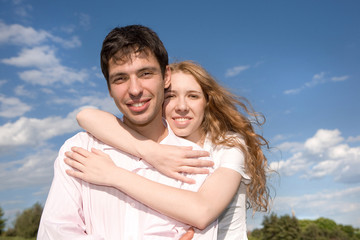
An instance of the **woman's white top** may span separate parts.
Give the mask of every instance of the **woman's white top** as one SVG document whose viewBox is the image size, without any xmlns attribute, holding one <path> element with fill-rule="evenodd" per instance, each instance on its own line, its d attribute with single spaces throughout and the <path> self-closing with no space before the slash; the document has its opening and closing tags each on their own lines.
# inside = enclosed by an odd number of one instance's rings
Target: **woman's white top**
<svg viewBox="0 0 360 240">
<path fill-rule="evenodd" d="M 204 143 L 203 149 L 209 152 L 215 164 L 213 168 L 225 167 L 233 170 L 242 175 L 240 187 L 231 202 L 226 208 L 224 212 L 218 217 L 218 240 L 247 240 L 246 217 L 246 185 L 250 183 L 251 179 L 245 172 L 245 168 L 244 155 L 240 148 L 233 147 L 229 147 L 221 145 L 214 145 L 211 141 L 209 137 L 207 137 Z M 235 133 L 229 133 L 227 134 L 237 137 L 244 144 L 245 144 L 240 135 Z"/>
</svg>

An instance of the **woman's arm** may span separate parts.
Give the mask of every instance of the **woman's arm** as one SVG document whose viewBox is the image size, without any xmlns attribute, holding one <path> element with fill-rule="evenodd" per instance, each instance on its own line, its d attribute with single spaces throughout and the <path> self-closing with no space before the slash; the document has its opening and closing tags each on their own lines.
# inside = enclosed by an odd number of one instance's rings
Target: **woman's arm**
<svg viewBox="0 0 360 240">
<path fill-rule="evenodd" d="M 91 153 L 82 148 L 74 147 L 71 152 L 67 152 L 65 162 L 77 170 L 67 170 L 69 175 L 91 183 L 115 187 L 146 205 L 164 214 L 180 221 L 198 228 L 203 229 L 207 226 L 219 216 L 230 202 L 237 191 L 241 180 L 241 175 L 236 171 L 226 168 L 219 168 L 210 176 L 206 180 L 201 187 L 198 192 L 194 192 L 180 189 L 168 186 L 154 182 L 124 169 L 115 166 L 115 165 L 108 155 L 99 150 L 93 149 Z"/>
<path fill-rule="evenodd" d="M 196 159 L 198 158 L 208 156 L 210 153 L 203 151 L 193 151 L 191 147 L 182 147 L 166 145 L 162 145 L 146 138 L 134 130 L 130 128 L 114 115 L 97 109 L 89 109 L 91 108 L 80 111 L 77 115 L 77 120 L 80 126 L 97 138 L 107 144 L 145 160 L 153 166 L 160 172 L 169 177 L 188 183 L 194 183 L 193 179 L 185 177 L 182 173 L 205 174 L 209 171 L 204 167 L 211 167 L 214 163 L 211 161 Z"/>
</svg>

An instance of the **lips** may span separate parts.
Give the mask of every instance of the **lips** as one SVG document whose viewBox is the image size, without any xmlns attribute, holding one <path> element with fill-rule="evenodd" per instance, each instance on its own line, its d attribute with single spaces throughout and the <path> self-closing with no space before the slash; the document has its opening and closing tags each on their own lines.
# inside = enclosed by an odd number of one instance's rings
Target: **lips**
<svg viewBox="0 0 360 240">
<path fill-rule="evenodd" d="M 183 117 L 173 117 L 172 119 L 174 122 L 175 126 L 179 128 L 183 128 L 187 127 L 190 123 L 192 119 L 193 118 L 185 116 Z"/>
<path fill-rule="evenodd" d="M 140 113 L 144 111 L 149 107 L 150 103 L 150 99 L 146 99 L 148 100 L 133 101 L 126 103 L 126 104 L 131 111 L 133 112 Z"/>
</svg>

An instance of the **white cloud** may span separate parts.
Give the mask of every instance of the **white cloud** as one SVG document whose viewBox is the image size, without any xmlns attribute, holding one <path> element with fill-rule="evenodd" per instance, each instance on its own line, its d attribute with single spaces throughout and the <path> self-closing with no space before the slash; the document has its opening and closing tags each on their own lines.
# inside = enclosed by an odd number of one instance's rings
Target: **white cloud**
<svg viewBox="0 0 360 240">
<path fill-rule="evenodd" d="M 12 3 L 14 4 L 15 8 L 15 14 L 21 17 L 28 17 L 29 15 L 29 13 L 28 12 L 32 10 L 32 5 L 28 4 L 24 4 L 22 0 L 13 0 Z"/>
<path fill-rule="evenodd" d="M 75 36 L 68 40 L 62 38 L 54 35 L 44 30 L 36 30 L 31 27 L 27 27 L 17 24 L 8 25 L 1 21 L 0 22 L 0 44 L 13 44 L 23 46 L 23 45 L 28 46 L 33 46 L 42 44 L 45 42 L 50 40 L 56 43 L 58 43 L 62 46 L 66 48 L 72 48 L 81 46 L 81 41 Z"/>
<path fill-rule="evenodd" d="M 119 115 L 120 113 L 113 100 L 110 96 L 98 96 L 95 95 L 91 96 L 83 96 L 77 99 L 71 98 L 72 99 L 60 98 L 54 99 L 54 104 L 62 104 L 60 105 L 66 104 L 79 107 L 86 107 L 84 106 L 98 108 L 103 110 L 114 114 Z"/>
<path fill-rule="evenodd" d="M 360 136 L 357 136 L 355 137 L 352 136 L 348 138 L 347 141 L 350 142 L 356 142 L 360 141 Z"/>
<path fill-rule="evenodd" d="M 19 56 L 6 59 L 2 59 L 1 61 L 6 64 L 18 67 L 34 67 L 41 68 L 50 67 L 54 65 L 59 65 L 59 60 L 55 57 L 54 50 L 52 49 L 48 46 L 41 46 L 39 47 L 35 47 L 31 49 L 22 49 L 20 53 L 19 52 Z"/>
<path fill-rule="evenodd" d="M 15 87 L 14 92 L 15 94 L 19 96 L 23 96 L 33 98 L 35 95 L 35 93 L 31 92 L 24 88 L 26 87 L 23 85 L 19 85 Z"/>
<path fill-rule="evenodd" d="M 319 73 L 314 75 L 311 81 L 307 82 L 304 83 L 302 87 L 291 89 L 285 90 L 284 93 L 285 94 L 287 95 L 296 94 L 307 88 L 311 88 L 316 86 L 320 84 L 323 84 L 331 80 L 331 81 L 338 82 L 347 80 L 350 77 L 346 75 L 344 76 L 336 77 L 326 78 L 326 74 L 325 72 L 321 72 Z"/>
<path fill-rule="evenodd" d="M 270 168 L 275 170 L 279 172 L 281 171 L 281 175 L 289 176 L 293 175 L 298 172 L 303 171 L 304 171 L 308 168 L 310 164 L 307 161 L 302 152 L 298 152 L 293 155 L 293 156 L 286 160 L 282 160 L 277 162 L 274 162 L 270 163 Z"/>
<path fill-rule="evenodd" d="M 24 44 L 28 46 L 36 45 L 42 43 L 49 37 L 49 33 L 45 32 L 47 31 L 41 30 L 37 31 L 31 27 L 25 27 L 21 25 L 17 24 L 7 25 L 4 23 L 0 21 L 0 44 L 3 43 L 10 43 L 18 45 L 24 45 Z"/>
<path fill-rule="evenodd" d="M 1 60 L 3 63 L 19 67 L 33 67 L 36 69 L 28 70 L 19 73 L 19 77 L 26 82 L 31 84 L 45 86 L 49 86 L 58 83 L 67 85 L 71 84 L 75 82 L 83 82 L 88 76 L 87 70 L 78 70 L 74 69 L 61 65 L 60 61 L 55 55 L 54 50 L 47 46 L 41 46 L 28 49 L 24 49 L 17 55 L 19 56 Z"/>
<path fill-rule="evenodd" d="M 47 149 L 43 149 L 35 154 L 28 156 L 21 160 L 17 160 L 9 162 L 0 162 L 0 182 L 5 183 L 0 185 L 0 191 L 8 189 L 25 188 L 29 186 L 40 185 L 50 185 L 51 180 L 53 175 L 53 164 L 55 159 L 57 155 L 57 151 Z"/>
<path fill-rule="evenodd" d="M 303 143 L 298 143 L 284 142 L 277 147 L 283 152 L 292 154 L 288 159 L 270 163 L 270 167 L 283 175 L 290 176 L 301 172 L 303 178 L 319 178 L 327 176 L 333 177 L 335 181 L 346 183 L 360 183 L 360 172 L 357 170 L 360 169 L 360 146 L 356 147 L 351 147 L 348 145 L 338 129 L 331 130 L 319 129 L 314 136 L 308 139 Z"/>
<path fill-rule="evenodd" d="M 283 197 L 279 196 L 275 198 L 274 203 L 274 208 L 273 210 L 279 214 L 288 213 L 294 208 L 295 213 L 300 213 L 302 214 L 296 217 L 303 219 L 305 215 L 307 219 L 308 218 L 315 219 L 319 217 L 325 217 L 333 219 L 336 221 L 344 223 L 344 219 L 340 219 L 339 216 L 343 216 L 347 217 L 347 221 L 345 224 L 351 224 L 352 219 L 351 218 L 352 214 L 360 211 L 360 204 L 357 200 L 360 196 L 360 187 L 354 187 L 345 189 L 328 191 L 324 191 L 313 194 L 308 194 L 301 196 L 287 197 Z"/>
<path fill-rule="evenodd" d="M 0 81 L 0 87 L 8 82 L 8 81 L 3 79 L 1 80 Z"/>
<path fill-rule="evenodd" d="M 85 29 L 89 29 L 91 23 L 90 19 L 91 20 L 89 15 L 88 14 L 80 13 L 79 16 L 80 26 L 84 27 Z"/>
<path fill-rule="evenodd" d="M 12 123 L 7 123 L 0 127 L 0 149 L 5 149 L 9 147 L 30 146 L 36 146 L 43 143 L 47 140 L 54 137 L 73 132 L 79 129 L 78 125 L 76 122 L 76 113 L 81 109 L 77 109 L 71 112 L 64 118 L 57 116 L 49 117 L 42 119 L 31 118 L 21 117 L 16 121 Z"/>
<path fill-rule="evenodd" d="M 324 151 L 324 150 L 334 146 L 345 139 L 339 135 L 341 135 L 340 131 L 337 129 L 333 130 L 319 129 L 315 135 L 315 136 L 309 139 L 305 142 L 305 146 L 310 152 L 315 153 L 320 153 Z"/>
<path fill-rule="evenodd" d="M 293 152 L 291 153 L 302 151 L 304 149 L 304 145 L 302 143 L 294 142 L 284 142 L 280 144 L 275 147 L 279 149 L 282 151 Z"/>
<path fill-rule="evenodd" d="M 64 48 L 74 48 L 79 47 L 81 46 L 81 42 L 79 38 L 77 36 L 73 36 L 70 40 L 68 40 L 58 37 L 51 35 L 49 37 L 53 42 L 61 44 Z"/>
<path fill-rule="evenodd" d="M 327 161 L 323 161 L 313 166 L 311 172 L 307 174 L 312 176 L 311 177 L 316 178 L 325 177 L 323 176 L 329 175 L 334 173 L 335 171 L 339 166 L 341 162 L 340 161 L 332 160 L 325 160 Z"/>
<path fill-rule="evenodd" d="M 25 113 L 31 110 L 31 106 L 30 106 L 27 104 L 22 102 L 20 99 L 12 97 L 6 97 L 2 95 L 0 95 L 0 117 L 11 118 L 21 116 Z"/>
<path fill-rule="evenodd" d="M 334 77 L 331 78 L 331 80 L 336 82 L 340 81 L 344 81 L 348 79 L 350 77 L 347 75 L 344 76 Z"/>
<path fill-rule="evenodd" d="M 59 65 L 49 68 L 33 70 L 30 70 L 19 73 L 20 78 L 26 82 L 36 85 L 46 86 L 50 86 L 56 83 L 64 84 L 69 85 L 75 82 L 83 82 L 88 76 L 87 70 L 77 70 L 67 67 Z"/>
<path fill-rule="evenodd" d="M 304 89 L 302 86 L 301 88 L 293 89 L 286 90 L 285 89 L 284 94 L 288 95 L 291 94 L 296 94 L 303 90 Z"/>
<path fill-rule="evenodd" d="M 246 70 L 250 68 L 250 66 L 248 65 L 244 65 L 242 66 L 236 66 L 232 68 L 227 70 L 225 74 L 226 77 L 233 77 L 240 74 L 241 72 Z"/>
</svg>

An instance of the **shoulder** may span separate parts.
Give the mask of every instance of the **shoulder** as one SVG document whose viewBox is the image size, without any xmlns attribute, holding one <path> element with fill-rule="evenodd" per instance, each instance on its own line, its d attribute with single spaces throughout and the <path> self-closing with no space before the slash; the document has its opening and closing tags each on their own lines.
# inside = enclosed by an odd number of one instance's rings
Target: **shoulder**
<svg viewBox="0 0 360 240">
<path fill-rule="evenodd" d="M 60 150 L 60 154 L 70 150 L 71 148 L 75 146 L 77 147 L 81 147 L 87 150 L 89 150 L 92 148 L 104 149 L 103 148 L 108 145 L 106 145 L 87 132 L 78 132 L 78 133 L 74 135 L 65 141 Z"/>
<path fill-rule="evenodd" d="M 84 147 L 82 146 L 87 145 L 92 142 L 95 142 L 96 140 L 92 135 L 87 132 L 79 132 L 73 136 L 65 141 L 64 146 L 69 145 L 76 146 L 74 145 Z"/>
<path fill-rule="evenodd" d="M 219 167 L 223 167 L 231 169 L 241 174 L 243 178 L 243 182 L 251 178 L 246 174 L 245 167 L 245 156 L 243 150 L 238 147 L 232 147 L 221 145 L 216 145 L 212 144 L 212 156 L 215 162 L 217 162 Z M 236 141 L 238 141 L 245 146 L 245 142 L 243 138 L 240 134 L 233 132 L 229 132 L 226 134 L 226 138 L 232 138 Z"/>
</svg>

